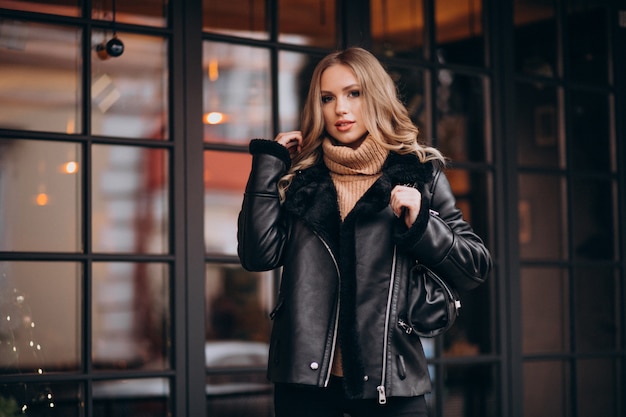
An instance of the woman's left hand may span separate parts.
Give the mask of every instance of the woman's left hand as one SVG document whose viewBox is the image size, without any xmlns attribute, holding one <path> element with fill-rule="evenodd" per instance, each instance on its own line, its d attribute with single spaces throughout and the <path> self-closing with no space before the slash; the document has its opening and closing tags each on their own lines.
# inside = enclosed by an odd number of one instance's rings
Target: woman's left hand
<svg viewBox="0 0 626 417">
<path fill-rule="evenodd" d="M 397 185 L 391 190 L 390 205 L 395 215 L 398 217 L 404 216 L 404 220 L 408 229 L 415 223 L 421 207 L 421 193 L 416 188 L 409 186 Z"/>
</svg>

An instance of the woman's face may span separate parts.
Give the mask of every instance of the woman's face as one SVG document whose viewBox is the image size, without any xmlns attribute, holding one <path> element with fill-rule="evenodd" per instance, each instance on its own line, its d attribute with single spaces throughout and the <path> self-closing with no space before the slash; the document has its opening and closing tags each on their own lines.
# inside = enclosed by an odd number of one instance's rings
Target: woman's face
<svg viewBox="0 0 626 417">
<path fill-rule="evenodd" d="M 340 144 L 356 149 L 365 139 L 367 132 L 363 118 L 362 110 L 363 100 L 361 87 L 352 70 L 345 65 L 339 64 L 328 67 L 322 74 L 320 82 L 321 96 L 321 102 L 325 128 L 326 132 Z"/>
</svg>

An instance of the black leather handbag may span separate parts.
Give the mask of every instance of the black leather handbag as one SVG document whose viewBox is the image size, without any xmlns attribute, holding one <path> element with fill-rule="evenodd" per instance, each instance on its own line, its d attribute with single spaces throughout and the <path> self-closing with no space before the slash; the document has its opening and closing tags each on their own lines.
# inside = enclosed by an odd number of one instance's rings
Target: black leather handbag
<svg viewBox="0 0 626 417">
<path fill-rule="evenodd" d="M 424 265 L 418 263 L 410 269 L 407 296 L 407 312 L 406 317 L 400 319 L 398 325 L 408 334 L 414 333 L 421 337 L 434 337 L 447 331 L 454 323 L 459 313 L 461 303 L 457 292 L 440 277 Z"/>
</svg>

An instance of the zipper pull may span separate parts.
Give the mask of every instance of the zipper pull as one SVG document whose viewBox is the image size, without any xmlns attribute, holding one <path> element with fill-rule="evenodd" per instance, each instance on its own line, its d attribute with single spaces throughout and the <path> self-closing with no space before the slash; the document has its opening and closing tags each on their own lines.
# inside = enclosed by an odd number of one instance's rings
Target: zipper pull
<svg viewBox="0 0 626 417">
<path fill-rule="evenodd" d="M 385 387 L 382 385 L 381 385 L 377 387 L 378 395 L 378 400 L 379 404 L 383 405 L 386 404 L 387 400 L 385 392 Z"/>
</svg>

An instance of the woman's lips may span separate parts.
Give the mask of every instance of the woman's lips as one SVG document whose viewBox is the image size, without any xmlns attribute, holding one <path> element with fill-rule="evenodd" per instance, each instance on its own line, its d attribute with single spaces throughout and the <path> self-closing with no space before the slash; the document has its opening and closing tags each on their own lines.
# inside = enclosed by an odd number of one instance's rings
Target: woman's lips
<svg viewBox="0 0 626 417">
<path fill-rule="evenodd" d="M 350 130 L 353 125 L 354 125 L 354 122 L 350 121 L 340 121 L 336 123 L 335 126 L 338 131 L 343 132 Z"/>
</svg>

